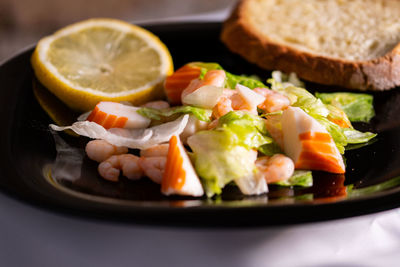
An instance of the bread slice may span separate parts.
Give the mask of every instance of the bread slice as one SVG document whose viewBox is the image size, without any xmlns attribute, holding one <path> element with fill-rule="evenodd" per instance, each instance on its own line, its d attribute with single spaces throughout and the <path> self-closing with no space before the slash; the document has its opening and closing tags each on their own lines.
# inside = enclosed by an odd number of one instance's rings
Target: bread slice
<svg viewBox="0 0 400 267">
<path fill-rule="evenodd" d="M 361 90 L 386 90 L 400 85 L 400 1 L 396 0 L 248 0 L 242 0 L 224 24 L 221 35 L 222 40 L 230 50 L 240 55 L 249 61 L 269 70 L 277 69 L 286 72 L 294 72 L 303 79 L 321 84 L 334 85 Z"/>
</svg>

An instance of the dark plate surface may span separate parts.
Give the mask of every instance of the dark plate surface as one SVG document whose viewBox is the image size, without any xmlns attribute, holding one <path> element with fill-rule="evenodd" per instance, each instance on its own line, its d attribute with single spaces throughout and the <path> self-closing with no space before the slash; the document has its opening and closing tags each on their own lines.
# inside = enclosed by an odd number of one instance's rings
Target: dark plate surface
<svg viewBox="0 0 400 267">
<path fill-rule="evenodd" d="M 158 186 L 146 180 L 134 182 L 123 179 L 116 184 L 103 181 L 97 174 L 95 164 L 83 156 L 82 149 L 87 139 L 73 137 L 63 133 L 54 136 L 49 130 L 48 125 L 52 121 L 34 97 L 32 82 L 34 78 L 29 62 L 32 48 L 5 62 L 0 68 L 0 124 L 2 128 L 0 135 L 0 187 L 2 191 L 29 203 L 63 213 L 129 222 L 194 226 L 230 226 L 286 224 L 342 218 L 386 210 L 400 206 L 400 183 L 396 177 L 400 175 L 400 94 L 398 90 L 375 94 L 375 107 L 377 115 L 369 124 L 355 124 L 356 129 L 378 132 L 378 138 L 371 145 L 346 152 L 347 172 L 345 176 L 314 172 L 314 187 L 303 190 L 271 187 L 271 192 L 267 195 L 252 197 L 244 197 L 233 187 L 228 187 L 220 198 L 208 200 L 176 197 L 168 198 L 161 195 Z M 230 72 L 238 74 L 256 74 L 263 78 L 269 77 L 270 73 L 248 63 L 228 51 L 219 40 L 220 23 L 187 23 L 148 26 L 169 48 L 176 68 L 190 61 L 218 62 Z M 63 153 L 75 155 L 77 164 L 73 166 L 65 165 L 55 146 L 66 148 Z M 307 84 L 308 89 L 323 91 L 331 90 L 338 91 L 344 89 L 323 87 L 313 84 Z M 39 86 L 38 90 L 46 94 Z M 351 184 L 354 190 L 348 189 Z"/>
</svg>

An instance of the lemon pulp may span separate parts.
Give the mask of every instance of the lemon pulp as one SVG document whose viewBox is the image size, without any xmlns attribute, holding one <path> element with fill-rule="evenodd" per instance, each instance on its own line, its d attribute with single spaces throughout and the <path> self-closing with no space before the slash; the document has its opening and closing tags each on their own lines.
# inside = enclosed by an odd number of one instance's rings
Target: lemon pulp
<svg viewBox="0 0 400 267">
<path fill-rule="evenodd" d="M 162 42 L 151 33 L 141 28 L 121 21 L 108 19 L 93 19 L 69 26 L 40 41 L 32 58 L 32 65 L 39 80 L 43 84 L 67 105 L 75 110 L 86 111 L 102 100 L 121 101 L 130 101 L 136 104 L 153 98 L 161 93 L 160 86 L 165 77 L 173 71 L 172 60 L 168 50 Z"/>
</svg>

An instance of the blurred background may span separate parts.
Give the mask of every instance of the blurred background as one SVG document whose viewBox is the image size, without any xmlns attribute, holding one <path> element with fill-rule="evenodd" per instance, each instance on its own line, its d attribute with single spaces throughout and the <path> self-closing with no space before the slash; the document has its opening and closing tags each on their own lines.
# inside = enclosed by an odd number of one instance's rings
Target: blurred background
<svg viewBox="0 0 400 267">
<path fill-rule="evenodd" d="M 215 12 L 229 9 L 235 4 L 236 0 L 111 0 L 67 0 L 0 0 L 0 62 L 8 58 L 23 48 L 38 41 L 42 37 L 49 34 L 62 27 L 71 23 L 85 19 L 95 17 L 106 17 L 122 19 L 130 22 L 135 21 L 146 21 L 200 14 L 210 12 Z"/>
</svg>

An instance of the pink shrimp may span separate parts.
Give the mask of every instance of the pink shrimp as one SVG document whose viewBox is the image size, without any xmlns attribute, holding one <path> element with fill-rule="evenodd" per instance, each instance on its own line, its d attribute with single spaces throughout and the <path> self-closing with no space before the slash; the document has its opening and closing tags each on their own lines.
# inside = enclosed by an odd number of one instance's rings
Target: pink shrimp
<svg viewBox="0 0 400 267">
<path fill-rule="evenodd" d="M 146 149 L 141 150 L 140 152 L 140 156 L 143 157 L 167 157 L 169 145 L 167 142 L 166 144 L 162 144 L 156 145 Z"/>
<path fill-rule="evenodd" d="M 233 111 L 231 99 L 225 96 L 222 96 L 214 107 L 212 111 L 212 113 L 213 117 L 217 119 L 223 116 L 231 111 Z"/>
<path fill-rule="evenodd" d="M 169 144 L 169 143 L 156 145 L 146 149 L 141 150 L 140 153 L 139 165 L 143 170 L 146 176 L 154 182 L 159 184 L 161 183 L 164 172 L 169 148 Z"/>
<path fill-rule="evenodd" d="M 237 93 L 235 91 L 227 89 L 234 92 L 229 95 L 229 96 L 225 95 L 221 96 L 216 105 L 214 106 L 213 111 L 213 117 L 217 119 L 230 112 L 230 111 L 237 110 L 245 110 L 253 113 L 254 110 L 250 107 L 246 101 Z"/>
<path fill-rule="evenodd" d="M 102 162 L 108 158 L 114 155 L 124 154 L 128 152 L 128 148 L 124 147 L 119 147 L 111 144 L 104 140 L 93 140 L 89 142 L 88 142 L 85 148 L 86 153 L 89 158 L 93 160 L 98 162 Z"/>
<path fill-rule="evenodd" d="M 219 120 L 217 119 L 214 120 L 208 124 L 207 129 L 208 130 L 210 130 L 216 128 L 218 124 Z"/>
<path fill-rule="evenodd" d="M 117 182 L 122 169 L 122 174 L 129 179 L 134 180 L 140 179 L 143 175 L 143 171 L 139 164 L 139 157 L 131 154 L 122 154 L 120 155 L 114 155 L 110 157 L 104 161 L 99 164 L 98 169 L 99 174 L 105 179 L 109 181 Z"/>
<path fill-rule="evenodd" d="M 257 107 L 255 106 L 251 106 L 240 94 L 236 93 L 231 96 L 232 106 L 233 110 L 244 110 L 248 111 L 253 114 L 257 114 Z"/>
<path fill-rule="evenodd" d="M 293 174 L 294 170 L 294 164 L 292 160 L 288 157 L 282 154 L 276 154 L 271 157 L 266 156 L 258 158 L 255 163 L 260 173 L 268 183 L 272 183 L 285 180 L 290 178 Z"/>
<path fill-rule="evenodd" d="M 257 107 L 261 109 L 268 113 L 274 112 L 278 111 L 283 110 L 290 106 L 291 102 L 290 101 L 286 96 L 275 91 L 271 90 L 267 88 L 255 88 L 254 91 L 259 94 L 265 97 L 265 101 L 259 105 Z"/>
<path fill-rule="evenodd" d="M 165 169 L 167 158 L 166 156 L 150 157 L 145 157 L 141 156 L 139 160 L 139 164 L 141 168 L 144 172 L 144 174 L 154 182 L 160 184 L 162 180 Z"/>
<path fill-rule="evenodd" d="M 233 110 L 243 110 L 251 113 L 257 115 L 257 105 L 265 101 L 265 97 L 259 94 L 254 92 L 250 89 L 242 85 L 238 84 L 236 87 L 236 90 L 225 89 L 222 96 L 221 96 L 213 110 L 214 118 L 218 118 Z"/>
<path fill-rule="evenodd" d="M 209 70 L 205 75 L 202 80 L 198 79 L 195 79 L 191 81 L 187 88 L 182 91 L 181 98 L 182 99 L 187 95 L 193 92 L 199 88 L 203 86 L 210 85 L 221 87 L 224 85 L 226 76 L 225 71 L 221 70 Z"/>
</svg>

